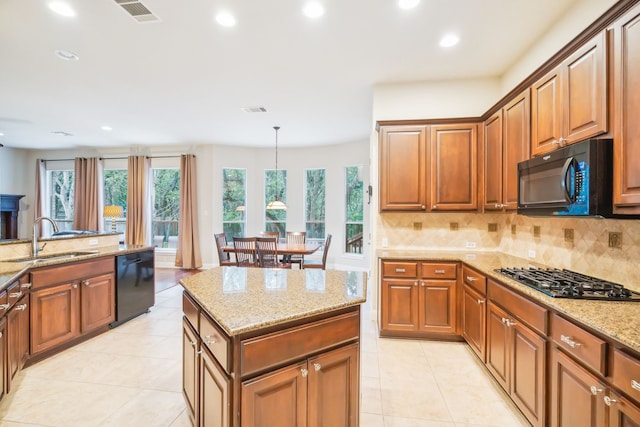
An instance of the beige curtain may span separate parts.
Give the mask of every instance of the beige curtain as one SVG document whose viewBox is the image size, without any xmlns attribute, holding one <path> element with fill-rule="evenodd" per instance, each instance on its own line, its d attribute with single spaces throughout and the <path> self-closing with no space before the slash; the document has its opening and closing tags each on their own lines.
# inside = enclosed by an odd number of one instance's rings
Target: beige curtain
<svg viewBox="0 0 640 427">
<path fill-rule="evenodd" d="M 127 245 L 147 245 L 150 234 L 150 205 L 151 201 L 150 192 L 150 159 L 145 156 L 128 156 L 128 184 L 126 222 L 126 237 L 125 241 Z"/>
<path fill-rule="evenodd" d="M 73 228 L 77 230 L 90 230 L 99 231 L 103 229 L 102 222 L 103 194 L 103 174 L 102 159 L 96 158 L 76 158 L 74 165 L 74 215 Z"/>
<path fill-rule="evenodd" d="M 40 159 L 36 159 L 36 182 L 34 206 L 34 220 L 45 215 L 45 202 L 44 198 L 46 197 L 46 164 L 44 160 Z M 39 237 L 43 237 L 43 227 L 44 223 L 41 223 L 38 229 Z"/>
<path fill-rule="evenodd" d="M 199 245 L 199 239 L 196 185 L 196 161 L 194 155 L 181 155 L 180 162 L 180 192 L 179 196 L 180 200 L 178 236 L 178 242 L 175 265 L 184 268 L 193 269 L 202 267 L 201 255 Z"/>
</svg>

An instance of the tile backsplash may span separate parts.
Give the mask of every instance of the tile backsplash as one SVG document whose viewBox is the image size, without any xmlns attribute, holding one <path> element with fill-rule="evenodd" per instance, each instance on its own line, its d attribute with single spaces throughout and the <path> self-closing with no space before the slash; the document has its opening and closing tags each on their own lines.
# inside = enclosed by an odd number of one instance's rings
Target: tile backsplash
<svg viewBox="0 0 640 427">
<path fill-rule="evenodd" d="M 535 261 L 552 267 L 565 268 L 623 284 L 629 288 L 640 292 L 640 270 L 638 261 L 640 257 L 640 220 L 557 218 L 535 218 L 515 214 L 431 213 L 385 213 L 377 216 L 377 248 L 382 248 L 382 239 L 387 238 L 389 248 L 405 249 L 496 250 L 527 259 L 531 251 L 535 251 Z M 415 230 L 414 223 L 423 223 L 420 230 Z M 457 223 L 457 228 L 451 227 L 451 223 Z"/>
</svg>

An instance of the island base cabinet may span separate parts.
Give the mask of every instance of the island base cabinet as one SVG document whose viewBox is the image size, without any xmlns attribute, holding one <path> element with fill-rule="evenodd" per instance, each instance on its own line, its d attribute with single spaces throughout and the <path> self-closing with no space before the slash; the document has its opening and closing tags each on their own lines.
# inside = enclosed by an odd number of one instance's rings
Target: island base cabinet
<svg viewBox="0 0 640 427">
<path fill-rule="evenodd" d="M 242 383 L 242 409 L 241 426 L 246 427 L 268 427 L 276 425 L 280 427 L 358 427 L 359 376 L 358 355 L 358 345 L 354 344 L 312 357 L 307 360 Z"/>
<path fill-rule="evenodd" d="M 551 377 L 550 427 L 594 426 L 593 427 L 606 425 L 605 405 L 603 397 L 606 387 L 603 383 L 558 349 L 554 349 L 551 353 Z"/>
<path fill-rule="evenodd" d="M 609 423 L 608 427 L 640 427 L 640 408 L 616 393 L 610 391 L 608 400 L 604 400 L 609 402 Z"/>
<path fill-rule="evenodd" d="M 199 376 L 199 354 L 200 348 L 197 335 L 189 324 L 185 317 L 183 320 L 183 330 L 182 337 L 183 355 L 182 390 L 188 412 L 193 425 L 197 425 L 198 414 Z"/>
</svg>

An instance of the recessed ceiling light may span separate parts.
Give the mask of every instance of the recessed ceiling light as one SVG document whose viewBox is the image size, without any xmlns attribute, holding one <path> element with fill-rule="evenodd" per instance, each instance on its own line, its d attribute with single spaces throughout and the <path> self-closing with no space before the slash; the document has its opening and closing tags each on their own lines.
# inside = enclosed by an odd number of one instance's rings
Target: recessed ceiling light
<svg viewBox="0 0 640 427">
<path fill-rule="evenodd" d="M 446 48 L 451 47 L 459 43 L 459 37 L 455 34 L 451 33 L 443 36 L 440 41 L 440 46 Z"/>
<path fill-rule="evenodd" d="M 232 27 L 236 25 L 236 20 L 235 18 L 230 12 L 226 11 L 222 11 L 217 14 L 215 20 L 216 18 L 217 23 L 225 27 Z"/>
<path fill-rule="evenodd" d="M 398 6 L 402 9 L 408 10 L 409 9 L 415 8 L 420 2 L 420 0 L 398 0 Z"/>
<path fill-rule="evenodd" d="M 324 15 L 325 10 L 322 4 L 318 2 L 313 1 L 308 3 L 304 6 L 303 11 L 304 15 L 310 18 L 318 18 Z"/>
<path fill-rule="evenodd" d="M 56 50 L 55 53 L 59 58 L 68 61 L 75 61 L 79 60 L 79 56 L 72 52 L 64 50 Z"/>
<path fill-rule="evenodd" d="M 69 4 L 59 1 L 53 1 L 48 3 L 49 8 L 53 11 L 60 15 L 67 17 L 74 17 L 76 14 Z"/>
<path fill-rule="evenodd" d="M 4 133 L 0 132 L 0 137 L 4 136 Z"/>
<path fill-rule="evenodd" d="M 111 131 L 113 128 L 109 126 L 105 125 L 106 126 L 101 126 L 101 129 L 105 131 Z"/>
</svg>

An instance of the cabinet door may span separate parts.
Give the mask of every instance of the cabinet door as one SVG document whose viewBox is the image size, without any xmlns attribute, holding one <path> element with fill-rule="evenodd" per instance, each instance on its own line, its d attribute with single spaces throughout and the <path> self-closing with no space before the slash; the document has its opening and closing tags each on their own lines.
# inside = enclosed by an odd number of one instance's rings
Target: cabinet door
<svg viewBox="0 0 640 427">
<path fill-rule="evenodd" d="M 607 54 L 606 33 L 603 32 L 585 44 L 563 62 L 563 136 L 567 143 L 574 143 L 598 135 L 607 131 Z"/>
<path fill-rule="evenodd" d="M 456 280 L 421 280 L 419 290 L 419 300 L 418 304 L 419 310 L 419 327 L 420 331 L 435 333 L 456 334 Z"/>
<path fill-rule="evenodd" d="M 419 326 L 418 311 L 419 300 L 418 289 L 418 280 L 388 279 L 383 279 L 381 290 L 381 330 L 386 331 L 417 331 Z"/>
<path fill-rule="evenodd" d="M 115 290 L 113 274 L 106 274 L 86 279 L 81 281 L 81 332 L 85 333 L 115 321 Z"/>
<path fill-rule="evenodd" d="M 519 322 L 514 322 L 509 326 L 511 337 L 511 350 L 510 394 L 514 402 L 521 410 L 533 426 L 544 427 L 545 419 L 546 355 L 546 340 L 539 336 L 530 329 Z"/>
<path fill-rule="evenodd" d="M 182 388 L 183 394 L 187 408 L 192 424 L 196 425 L 198 417 L 199 377 L 199 353 L 200 349 L 198 337 L 186 319 L 187 318 L 183 318 L 182 341 L 183 357 Z"/>
<path fill-rule="evenodd" d="M 484 210 L 501 210 L 503 202 L 503 175 L 502 171 L 503 159 L 502 109 L 486 120 L 483 124 L 484 158 Z"/>
<path fill-rule="evenodd" d="M 640 427 L 640 408 L 621 396 L 611 391 L 609 393 L 609 427 Z"/>
<path fill-rule="evenodd" d="M 531 93 L 531 155 L 533 156 L 545 153 L 556 149 L 562 136 L 562 108 L 561 67 L 556 67 L 540 79 L 532 86 Z"/>
<path fill-rule="evenodd" d="M 243 382 L 241 388 L 241 426 L 246 427 L 307 427 L 307 379 L 308 375 L 307 362 L 305 361 L 259 377 L 253 380 Z"/>
<path fill-rule="evenodd" d="M 502 202 L 505 208 L 509 210 L 514 210 L 517 208 L 518 186 L 517 163 L 529 159 L 530 147 L 530 90 L 527 89 L 503 108 L 503 122 L 504 126 L 503 135 L 503 150 L 502 185 L 503 191 Z"/>
<path fill-rule="evenodd" d="M 465 284 L 463 290 L 462 334 L 466 341 L 474 352 L 478 355 L 483 362 L 486 360 L 486 299 L 470 287 Z"/>
<path fill-rule="evenodd" d="M 615 48 L 614 59 L 614 113 L 612 117 L 615 117 L 614 134 L 614 206 L 617 213 L 640 213 L 640 163 L 636 160 L 640 158 L 640 93 L 640 7 L 634 7 L 631 11 L 618 20 L 614 26 L 614 44 Z"/>
<path fill-rule="evenodd" d="M 7 372 L 9 371 L 8 364 L 8 354 L 7 349 L 8 345 L 7 322 L 5 317 L 0 320 L 0 400 L 4 397 L 8 389 L 9 384 L 7 378 Z"/>
<path fill-rule="evenodd" d="M 487 316 L 487 343 L 486 364 L 488 369 L 492 374 L 496 380 L 505 390 L 509 391 L 510 354 L 509 347 L 509 328 L 503 320 L 508 317 L 506 313 L 493 303 L 489 302 Z"/>
<path fill-rule="evenodd" d="M 358 427 L 359 376 L 358 355 L 358 345 L 353 344 L 309 359 L 308 364 L 309 368 L 308 393 L 308 427 L 322 427 L 326 426 L 345 427 Z"/>
<path fill-rule="evenodd" d="M 230 397 L 231 387 L 231 381 L 226 375 L 224 371 L 217 363 L 209 351 L 203 346 L 201 346 L 199 373 L 199 388 L 200 386 L 198 401 L 199 407 L 196 412 L 199 412 L 199 426 L 214 427 L 230 427 L 231 403 Z M 273 416 L 278 410 L 283 409 L 283 402 L 277 402 L 271 399 L 279 392 L 275 392 L 270 396 L 266 397 L 262 401 L 262 396 L 258 396 L 256 400 L 260 400 L 258 406 L 265 407 L 266 411 L 271 411 L 269 420 L 274 420 Z M 242 425 L 269 425 L 269 423 L 262 424 L 264 420 L 260 419 L 254 423 L 242 421 Z M 243 412 L 244 410 L 244 400 L 243 402 Z M 271 403 L 275 406 L 270 407 Z"/>
<path fill-rule="evenodd" d="M 571 427 L 575 426 L 596 427 L 606 425 L 605 405 L 603 399 L 604 392 L 607 388 L 602 382 L 558 349 L 553 349 L 551 353 L 551 373 L 550 378 L 551 382 L 550 423 L 551 427 Z"/>
<path fill-rule="evenodd" d="M 469 124 L 441 125 L 431 126 L 430 151 L 430 198 L 431 210 L 477 210 L 477 126 L 474 122 Z"/>
<path fill-rule="evenodd" d="M 380 192 L 380 211 L 422 211 L 426 210 L 427 178 L 426 168 L 427 150 L 427 132 L 425 126 L 388 126 L 381 129 L 380 139 L 379 162 L 380 168 L 379 172 Z"/>
<path fill-rule="evenodd" d="M 29 354 L 29 347 L 28 343 L 29 335 L 29 311 L 28 296 L 23 296 L 8 313 L 7 318 L 7 333 L 8 337 L 7 344 L 7 358 L 8 374 L 6 379 L 7 383 L 7 392 L 11 391 L 11 384 L 17 373 L 24 365 Z"/>
<path fill-rule="evenodd" d="M 33 354 L 46 350 L 78 336 L 80 332 L 79 323 L 78 297 L 79 292 L 77 283 L 67 283 L 31 292 L 31 349 Z"/>
</svg>

